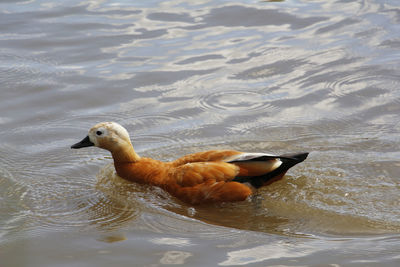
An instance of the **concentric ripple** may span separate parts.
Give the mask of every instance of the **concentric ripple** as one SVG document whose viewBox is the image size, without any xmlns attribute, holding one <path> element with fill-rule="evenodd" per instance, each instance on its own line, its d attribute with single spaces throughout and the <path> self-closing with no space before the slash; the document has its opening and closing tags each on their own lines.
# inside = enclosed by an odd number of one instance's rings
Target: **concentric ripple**
<svg viewBox="0 0 400 267">
<path fill-rule="evenodd" d="M 390 70 L 376 70 L 374 65 L 371 67 L 366 67 L 353 71 L 345 72 L 341 73 L 340 77 L 336 77 L 336 80 L 330 81 L 326 84 L 327 88 L 331 88 L 333 94 L 339 97 L 343 97 L 350 94 L 356 94 L 353 96 L 358 96 L 361 98 L 365 98 L 374 97 L 379 95 L 385 93 L 385 89 L 388 90 L 394 89 L 398 83 L 397 75 Z M 351 98 L 347 101 L 356 101 L 356 98 Z M 387 85 L 391 85 L 392 88 L 388 88 Z M 360 101 L 361 99 L 357 99 Z"/>
<path fill-rule="evenodd" d="M 31 218 L 35 223 L 32 227 L 39 223 L 41 229 L 66 229 L 79 227 L 81 229 L 85 229 L 91 225 L 99 229 L 112 229 L 116 227 L 121 227 L 125 222 L 133 220 L 137 215 L 139 211 L 128 203 L 123 202 L 119 202 L 109 198 L 100 191 L 95 190 L 94 184 L 88 184 L 81 182 L 74 182 L 70 181 L 66 182 L 55 181 L 53 182 L 48 181 L 44 184 L 43 182 L 31 185 L 21 199 L 26 210 L 28 210 Z M 80 177 L 69 177 L 75 180 Z"/>
<path fill-rule="evenodd" d="M 248 91 L 238 91 L 223 91 L 212 93 L 201 98 L 199 102 L 200 104 L 205 110 L 209 110 L 217 112 L 222 112 L 235 113 L 239 112 L 254 113 L 261 110 L 265 111 L 273 108 L 268 102 L 262 94 L 256 92 Z"/>
<path fill-rule="evenodd" d="M 103 230 L 117 228 L 135 219 L 140 211 L 131 203 L 112 199 L 95 187 L 95 174 L 98 167 L 97 161 L 103 162 L 103 159 L 84 160 L 75 158 L 75 154 L 61 153 L 57 150 L 50 150 L 37 153 L 37 161 L 29 157 L 29 153 L 14 151 L 8 161 L 0 165 L 0 199 L 5 198 L 1 203 L 0 209 L 9 214 L 12 219 L 1 223 L 0 229 L 7 229 L 8 233 L 20 232 L 21 230 L 32 235 L 39 235 L 43 231 L 65 230 L 73 228 L 80 229 L 94 228 Z M 1 147 L 2 151 L 9 151 L 13 148 Z M 15 233 L 13 238 L 23 237 Z M 78 167 L 83 164 L 89 165 L 85 167 Z"/>
</svg>

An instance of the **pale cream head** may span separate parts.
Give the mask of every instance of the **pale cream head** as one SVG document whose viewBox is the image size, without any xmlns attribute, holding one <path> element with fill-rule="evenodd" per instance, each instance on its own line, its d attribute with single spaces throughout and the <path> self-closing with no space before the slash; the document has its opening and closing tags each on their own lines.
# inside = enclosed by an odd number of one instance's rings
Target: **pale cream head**
<svg viewBox="0 0 400 267">
<path fill-rule="evenodd" d="M 132 146 L 130 139 L 129 134 L 126 129 L 119 124 L 115 122 L 103 122 L 97 124 L 90 129 L 88 135 L 89 139 L 94 145 L 94 146 L 108 150 L 112 152 L 123 148 Z"/>
<path fill-rule="evenodd" d="M 117 123 L 113 122 L 103 122 L 98 124 L 97 124 L 90 129 L 88 135 L 84 139 L 77 143 L 71 146 L 72 149 L 77 149 L 94 146 L 105 149 L 111 152 L 115 164 L 120 163 L 133 163 L 141 159 L 135 152 L 132 145 L 130 140 L 129 135 L 126 129 Z"/>
</svg>

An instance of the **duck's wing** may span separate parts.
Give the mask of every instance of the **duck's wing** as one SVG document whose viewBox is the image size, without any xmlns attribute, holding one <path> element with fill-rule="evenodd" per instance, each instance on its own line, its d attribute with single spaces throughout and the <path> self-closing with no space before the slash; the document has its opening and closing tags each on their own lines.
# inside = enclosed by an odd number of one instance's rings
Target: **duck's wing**
<svg viewBox="0 0 400 267">
<path fill-rule="evenodd" d="M 230 181 L 234 179 L 239 173 L 239 167 L 233 164 L 231 164 L 224 162 L 221 161 L 217 162 L 201 162 L 187 163 L 183 165 L 173 168 L 170 173 L 170 177 L 179 185 L 183 187 L 193 186 L 210 181 L 218 182 L 221 181 Z"/>
<path fill-rule="evenodd" d="M 239 155 L 235 155 L 230 158 L 226 162 L 239 167 L 239 174 L 232 180 L 238 182 L 251 184 L 253 187 L 257 188 L 282 178 L 288 169 L 301 162 L 307 159 L 308 153 L 304 152 L 304 153 L 289 154 L 279 155 L 280 156 L 261 153 L 243 153 Z"/>
<path fill-rule="evenodd" d="M 204 182 L 208 180 L 223 181 L 230 181 L 239 176 L 259 176 L 271 172 L 279 167 L 282 163 L 279 156 L 275 156 L 270 154 L 260 153 L 245 153 L 232 150 L 211 150 L 213 151 L 208 151 L 187 155 L 173 162 L 172 175 L 175 181 L 182 186 L 193 186 Z"/>
<path fill-rule="evenodd" d="M 235 201 L 240 201 L 246 199 L 252 192 L 252 188 L 257 188 L 281 178 L 289 168 L 302 161 L 307 157 L 308 153 L 290 154 L 278 156 L 261 153 L 243 153 L 235 151 L 230 152 L 222 151 L 209 151 L 194 154 L 184 157 L 172 163 L 169 174 L 169 181 L 166 185 L 166 189 L 173 195 L 186 202 L 196 204 L 212 202 Z M 203 161 L 206 159 L 216 159 L 216 161 Z M 179 165 L 175 165 L 178 161 Z"/>
<path fill-rule="evenodd" d="M 231 181 L 236 177 L 239 172 L 239 167 L 233 164 L 220 161 L 218 162 L 200 162 L 188 163 L 171 169 L 169 183 L 166 184 L 166 188 L 171 194 L 184 201 L 193 204 L 199 204 L 213 202 L 220 202 L 243 201 L 252 193 L 252 189 L 247 185 L 239 182 Z"/>
<path fill-rule="evenodd" d="M 248 153 L 231 150 L 213 150 L 211 151 L 201 152 L 185 156 L 171 163 L 175 170 L 174 175 L 177 181 L 183 185 L 192 185 L 204 182 L 209 179 L 214 179 L 218 181 L 227 181 L 234 180 L 244 183 L 248 182 L 257 187 L 262 186 L 255 182 L 251 182 L 251 179 L 265 180 L 269 177 L 273 177 L 283 173 L 293 166 L 307 159 L 308 153 L 302 153 L 278 155 L 263 153 Z M 260 177 L 266 179 L 258 179 Z"/>
<path fill-rule="evenodd" d="M 259 176 L 271 172 L 279 167 L 282 163 L 281 158 L 275 155 L 263 153 L 243 153 L 235 155 L 225 159 L 225 162 L 233 164 L 240 168 L 238 176 Z"/>
</svg>

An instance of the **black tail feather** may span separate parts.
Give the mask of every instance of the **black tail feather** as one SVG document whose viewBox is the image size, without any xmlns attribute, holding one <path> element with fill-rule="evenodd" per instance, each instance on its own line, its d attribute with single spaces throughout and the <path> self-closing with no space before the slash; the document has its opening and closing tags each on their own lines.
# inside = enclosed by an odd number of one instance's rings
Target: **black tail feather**
<svg viewBox="0 0 400 267">
<path fill-rule="evenodd" d="M 279 158 L 282 158 L 291 159 L 295 161 L 297 161 L 297 163 L 296 164 L 301 162 L 305 160 L 307 157 L 309 153 L 307 152 L 300 152 L 302 153 L 290 154 L 284 154 L 279 156 Z"/>
<path fill-rule="evenodd" d="M 278 169 L 281 167 L 286 167 L 286 171 L 287 170 L 293 166 L 305 160 L 307 157 L 309 153 L 307 152 L 301 152 L 303 153 L 289 154 L 284 154 L 279 156 L 282 162 L 282 164 Z"/>
</svg>

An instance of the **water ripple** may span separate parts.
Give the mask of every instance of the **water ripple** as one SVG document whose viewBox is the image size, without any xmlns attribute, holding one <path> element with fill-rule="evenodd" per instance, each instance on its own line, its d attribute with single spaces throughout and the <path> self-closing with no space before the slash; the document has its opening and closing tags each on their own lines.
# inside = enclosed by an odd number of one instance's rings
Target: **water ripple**
<svg viewBox="0 0 400 267">
<path fill-rule="evenodd" d="M 272 107 L 261 93 L 249 91 L 241 90 L 236 90 L 232 91 L 227 91 L 211 93 L 203 97 L 198 101 L 205 111 L 218 112 L 223 112 L 233 114 L 243 112 L 250 113 L 254 113 L 260 111 L 264 111 L 271 109 Z"/>
<path fill-rule="evenodd" d="M 0 198 L 7 197 L 2 202 L 0 209 L 5 211 L 12 219 L 3 222 L 1 228 L 7 229 L 8 233 L 20 232 L 22 230 L 32 235 L 40 235 L 42 231 L 76 228 L 85 229 L 93 227 L 103 230 L 121 226 L 135 219 L 138 214 L 139 210 L 123 201 L 118 202 L 112 201 L 100 191 L 95 189 L 95 181 L 93 173 L 96 169 L 89 166 L 99 166 L 96 162 L 104 160 L 100 159 L 94 160 L 89 158 L 88 161 L 75 158 L 74 154 L 67 154 L 49 150 L 35 153 L 36 158 L 30 158 L 28 153 L 18 150 L 14 151 L 13 147 L 2 146 L 0 151 L 10 153 L 10 157 L 5 158 L 0 165 L 0 182 L 2 186 L 0 192 Z M 23 237 L 20 235 L 14 235 L 13 239 Z M 86 167 L 80 167 L 83 163 Z"/>
<path fill-rule="evenodd" d="M 65 70 L 60 69 L 58 65 L 55 61 L 41 57 L 25 56 L 21 55 L 7 54 L 0 54 L 0 82 L 5 86 L 11 86 L 13 87 L 18 84 L 26 83 L 35 84 L 45 81 L 52 84 L 55 83 L 52 78 L 54 76 L 61 75 Z M 21 79 L 22 76 L 25 79 Z"/>
<path fill-rule="evenodd" d="M 318 22 L 326 20 L 326 18 L 319 16 L 303 18 L 284 12 L 279 11 L 275 9 L 260 9 L 251 7 L 236 5 L 229 5 L 212 9 L 211 9 L 209 13 L 205 15 L 202 21 L 198 25 L 185 27 L 187 29 L 200 29 L 210 27 L 224 26 L 227 27 L 254 27 L 258 26 L 281 25 L 288 24 L 293 29 L 302 29 Z"/>
<path fill-rule="evenodd" d="M 378 96 L 385 93 L 387 89 L 392 89 L 390 88 L 380 88 L 383 83 L 383 80 L 391 81 L 396 85 L 398 81 L 396 73 L 390 70 L 378 70 L 373 67 L 365 67 L 363 68 L 359 68 L 356 70 L 344 72 L 336 72 L 335 79 L 328 79 L 328 82 L 326 83 L 326 87 L 332 89 L 332 95 L 342 99 L 345 96 L 351 96 L 353 93 L 353 97 L 349 97 L 347 100 L 353 104 L 364 102 L 361 99 L 356 99 L 355 97 L 365 98 L 366 99 Z M 353 102 L 357 101 L 356 103 Z"/>
<path fill-rule="evenodd" d="M 85 242 L 84 252 L 75 250 L 75 232 L 89 232 L 89 238 L 98 239 L 98 235 L 133 228 L 131 239 L 115 249 L 130 256 L 133 248 L 147 243 L 145 258 L 159 264 L 160 247 L 184 245 L 194 258 L 202 248 L 213 250 L 208 265 L 251 262 L 258 258 L 265 265 L 276 264 L 258 252 L 277 252 L 272 249 L 275 245 L 284 257 L 294 252 L 300 265 L 309 265 L 318 261 L 329 264 L 344 254 L 343 265 L 357 261 L 363 254 L 380 263 L 398 260 L 399 238 L 379 244 L 379 239 L 359 237 L 324 242 L 324 234 L 334 234 L 336 239 L 349 235 L 390 234 L 397 235 L 400 231 L 399 196 L 399 103 L 399 7 L 395 0 L 331 1 L 285 1 L 278 3 L 255 2 L 237 3 L 205 1 L 190 3 L 182 1 L 88 1 L 73 0 L 66 2 L 26 1 L 16 5 L 8 1 L 1 3 L 0 44 L 0 82 L 3 86 L 0 109 L 0 240 L 9 258 L 24 259 L 24 252 L 43 260 L 45 265 L 52 264 L 34 251 L 56 244 L 52 259 L 58 263 L 66 258 L 57 240 L 53 241 L 48 232 L 71 236 L 68 257 L 78 257 L 98 248 L 99 242 Z M 210 149 L 236 149 L 246 151 L 287 152 L 312 151 L 307 161 L 291 169 L 283 180 L 262 189 L 248 202 L 194 207 L 180 202 L 160 189 L 127 182 L 116 176 L 109 153 L 100 149 L 72 150 L 68 147 L 83 138 L 91 126 L 100 121 L 116 121 L 127 127 L 140 154 L 163 160 L 173 160 L 179 155 Z M 314 237 L 312 252 L 300 244 L 307 252 L 302 255 L 290 245 L 312 239 L 291 237 Z M 103 241 L 112 242 L 123 238 L 110 235 Z M 327 253 L 333 258 L 321 260 Z M 22 239 L 19 250 L 16 238 Z M 27 242 L 42 246 L 26 246 Z M 273 246 L 259 246 L 268 242 Z"/>
</svg>

